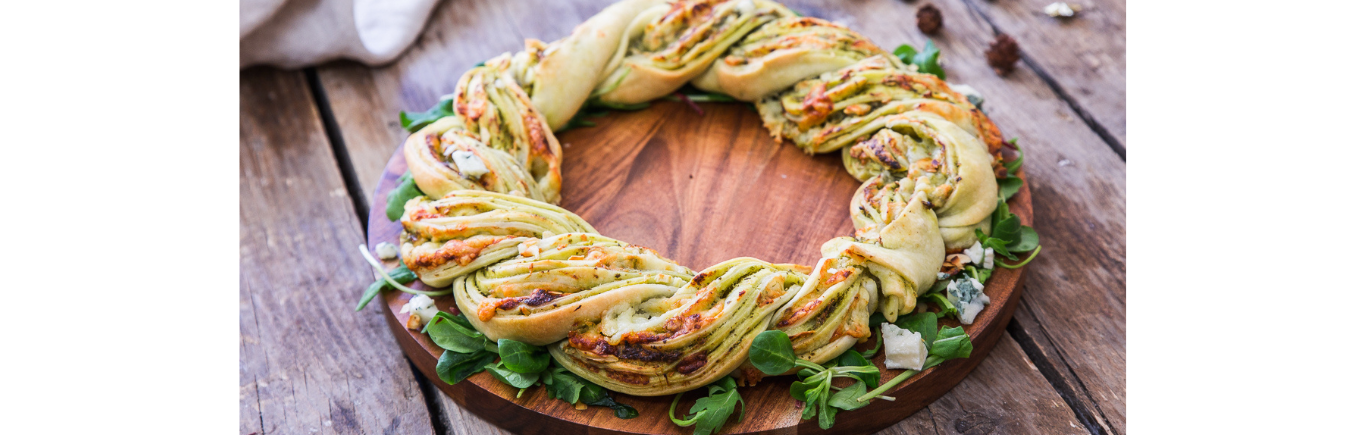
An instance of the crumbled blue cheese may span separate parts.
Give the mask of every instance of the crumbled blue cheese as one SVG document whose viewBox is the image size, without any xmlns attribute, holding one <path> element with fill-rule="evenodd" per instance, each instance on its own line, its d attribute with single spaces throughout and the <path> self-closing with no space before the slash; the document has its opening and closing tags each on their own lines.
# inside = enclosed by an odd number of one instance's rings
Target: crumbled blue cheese
<svg viewBox="0 0 1366 435">
<path fill-rule="evenodd" d="M 434 304 L 434 300 L 427 295 L 413 295 L 406 304 L 401 308 L 400 313 L 411 313 L 406 327 L 412 329 L 420 329 L 422 326 L 431 321 L 438 311 Z M 413 320 L 415 315 L 418 321 Z"/>
<path fill-rule="evenodd" d="M 468 178 L 476 179 L 489 172 L 483 161 L 475 153 L 468 151 L 461 150 L 452 152 L 450 157 L 459 170 L 462 175 Z"/>
<path fill-rule="evenodd" d="M 1074 10 L 1069 4 L 1062 2 L 1054 2 L 1044 7 L 1044 13 L 1052 17 L 1072 17 L 1074 14 Z"/>
<path fill-rule="evenodd" d="M 928 350 L 919 332 L 914 332 L 898 327 L 893 322 L 882 323 L 882 335 L 884 343 L 886 359 L 885 363 L 887 369 L 904 369 L 921 370 L 928 355 Z"/>
<path fill-rule="evenodd" d="M 971 104 L 975 106 L 980 110 L 984 102 L 984 97 L 974 88 L 965 84 L 949 84 L 950 89 L 965 96 Z"/>
<path fill-rule="evenodd" d="M 376 246 L 375 250 L 378 258 L 382 260 L 389 260 L 397 258 L 399 253 L 398 249 L 394 244 L 387 242 L 381 242 Z"/>
<path fill-rule="evenodd" d="M 957 310 L 960 321 L 965 324 L 971 324 L 978 315 L 990 301 L 989 297 L 982 293 L 983 285 L 975 279 L 967 276 L 950 282 L 946 290 L 949 301 Z"/>
<path fill-rule="evenodd" d="M 964 250 L 963 254 L 967 255 L 971 262 L 971 263 L 981 265 L 983 264 L 984 254 L 985 252 L 980 242 L 980 241 L 974 243 L 974 245 Z"/>
<path fill-rule="evenodd" d="M 986 269 L 994 269 L 994 248 L 986 248 L 984 254 L 983 262 L 980 264 Z"/>
<path fill-rule="evenodd" d="M 951 275 L 947 273 L 942 272 L 938 272 L 937 275 L 937 280 L 940 281 L 948 279 Z"/>
</svg>

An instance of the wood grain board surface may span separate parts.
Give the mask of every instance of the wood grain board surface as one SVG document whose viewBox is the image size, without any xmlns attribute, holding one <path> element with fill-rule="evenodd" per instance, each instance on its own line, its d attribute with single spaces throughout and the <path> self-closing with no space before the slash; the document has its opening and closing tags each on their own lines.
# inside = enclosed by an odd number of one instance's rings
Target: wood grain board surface
<svg viewBox="0 0 1366 435">
<path fill-rule="evenodd" d="M 405 361 L 378 308 L 352 313 L 353 301 L 372 277 L 353 248 L 362 242 L 363 214 L 392 150 L 406 135 L 395 119 L 398 110 L 423 110 L 449 91 L 468 66 L 502 52 L 519 50 L 524 37 L 556 39 L 611 1 L 450 0 L 439 6 L 419 42 L 393 64 L 376 69 L 344 61 L 297 73 L 255 69 L 242 71 L 241 223 L 241 433 L 483 433 L 497 430 L 437 391 Z M 1024 295 L 1007 334 L 962 384 L 886 433 L 1125 433 L 1125 173 L 1123 151 L 1124 85 L 1124 3 L 1095 0 L 1067 23 L 1041 16 L 1042 2 L 864 0 L 845 2 L 786 1 L 797 11 L 847 24 L 887 48 L 905 42 L 920 47 L 926 39 L 913 25 L 915 8 L 931 2 L 944 12 L 944 30 L 934 37 L 951 82 L 971 84 L 986 96 L 986 110 L 1008 137 L 1019 137 L 1027 158 L 1037 228 L 1046 247 L 1025 278 Z M 680 234 L 642 232 L 612 235 L 665 250 L 689 266 L 700 267 L 737 254 L 724 247 L 690 243 Z M 981 55 L 997 30 L 1017 38 L 1027 59 L 1008 77 L 996 77 Z M 566 169 L 566 207 L 577 189 L 592 186 L 632 194 L 639 186 Z M 592 222 L 657 219 L 651 213 L 618 211 L 586 199 L 574 206 Z M 795 240 L 773 248 L 767 255 L 812 255 L 788 260 L 809 263 L 822 238 L 812 224 L 812 240 Z M 619 143 L 618 162 L 637 161 L 643 153 L 674 153 L 682 144 Z M 726 229 L 755 219 L 735 203 L 717 200 L 710 211 L 730 223 L 702 221 Z M 696 202 L 709 193 L 698 184 L 678 182 L 670 200 Z M 846 198 L 813 208 L 847 228 Z M 733 121 L 705 124 L 720 139 L 736 128 Z M 709 105 L 704 116 L 661 121 L 695 123 L 724 114 Z M 575 156 L 575 141 L 584 144 L 574 131 L 565 134 L 567 163 Z M 749 138 L 735 137 L 737 147 L 766 152 Z M 629 116 L 655 116 L 644 112 L 603 119 L 600 129 Z M 784 153 L 777 151 L 772 168 L 784 168 Z M 772 171 L 759 171 L 752 179 L 771 180 Z M 816 177 L 802 179 L 808 183 L 841 183 Z M 787 182 L 795 176 L 778 171 L 777 179 Z M 790 204 L 765 204 L 778 213 Z"/>
</svg>

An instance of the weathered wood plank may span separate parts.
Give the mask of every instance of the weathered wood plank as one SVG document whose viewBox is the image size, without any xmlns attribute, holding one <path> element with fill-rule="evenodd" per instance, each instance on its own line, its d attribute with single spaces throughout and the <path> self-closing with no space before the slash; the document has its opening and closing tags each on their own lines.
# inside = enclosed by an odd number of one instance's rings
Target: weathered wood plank
<svg viewBox="0 0 1366 435">
<path fill-rule="evenodd" d="M 944 15 L 944 29 L 933 39 L 942 50 L 941 60 L 951 82 L 970 84 L 985 95 L 987 112 L 1007 137 L 1019 137 L 1027 159 L 1025 165 L 1034 195 L 1035 225 L 1045 246 L 1026 276 L 1024 298 L 1041 327 L 1054 349 L 1080 381 L 1103 414 L 1095 419 L 1104 420 L 1119 434 L 1125 431 L 1125 201 L 1126 169 L 1123 161 L 1050 90 L 1040 77 L 1025 67 L 1002 79 L 987 66 L 983 54 L 994 35 L 988 23 L 961 2 L 938 3 Z M 789 1 L 800 11 L 846 23 L 887 48 L 907 41 L 920 48 L 926 37 L 909 24 L 918 5 L 887 0 L 862 2 L 858 8 L 837 8 L 823 2 Z"/>
<path fill-rule="evenodd" d="M 353 313 L 356 296 L 373 278 L 363 260 L 352 254 L 364 239 L 302 73 L 253 68 L 241 73 L 240 172 L 240 384 L 242 404 L 239 429 L 244 433 L 432 433 L 431 420 L 414 377 L 378 312 Z"/>
<path fill-rule="evenodd" d="M 983 15 L 996 30 L 1011 35 L 1020 45 L 1023 55 L 1060 89 L 1065 97 L 1073 101 L 1082 116 L 1088 117 L 1113 138 L 1120 151 L 1126 150 L 1126 5 L 1125 0 L 1075 0 L 1071 2 L 1082 7 L 1073 18 L 1053 18 L 1041 11 L 1054 0 L 1001 1 L 965 0 L 975 12 Z"/>
<path fill-rule="evenodd" d="M 994 77 L 980 55 L 990 37 L 990 29 L 961 4 L 940 5 L 945 11 L 945 34 L 936 40 L 945 50 L 945 65 L 953 81 L 970 83 L 988 95 L 988 110 L 1008 135 L 1019 135 L 1029 155 L 1029 169 L 1032 182 L 1036 171 L 1045 172 L 1048 196 L 1035 197 L 1035 204 L 1051 212 L 1037 217 L 1037 226 L 1048 244 L 1076 229 L 1069 212 L 1098 210 L 1101 220 L 1092 220 L 1120 233 L 1079 253 L 1061 241 L 1047 247 L 1037 265 L 1052 257 L 1050 272 L 1026 274 L 1039 290 L 1068 298 L 1077 295 L 1122 306 L 1127 299 L 1127 220 L 1122 213 L 1127 205 L 1127 169 L 1071 112 L 1037 76 L 1025 71 L 1004 79 Z M 539 5 L 532 15 L 522 1 L 464 1 L 458 5 L 444 4 L 415 49 L 392 66 L 374 70 L 340 62 L 320 69 L 320 77 L 328 93 L 366 195 L 377 182 L 385 160 L 406 136 L 395 121 L 399 109 L 425 109 L 442 94 L 451 92 L 459 75 L 471 65 L 498 53 L 518 49 L 523 37 L 555 38 L 568 33 L 572 26 L 612 1 L 588 1 Z M 915 6 L 892 1 L 865 1 L 855 4 L 790 1 L 799 10 L 846 23 L 889 48 L 908 40 L 920 47 L 925 40 L 912 25 Z M 1119 266 L 1119 294 L 1084 295 L 1106 291 L 1093 279 L 1071 285 L 1049 281 L 1079 270 L 1060 266 L 1088 251 L 1107 254 L 1106 267 L 1093 270 L 1114 276 Z M 1120 308 L 1119 317 L 1104 319 L 1124 332 L 1117 338 L 1121 353 L 1127 353 L 1127 310 Z M 566 193 L 601 187 L 589 179 L 577 179 L 566 175 Z M 1049 319 L 1074 315 L 1086 307 L 1052 303 Z M 1097 338 L 1071 337 L 1071 343 L 1101 343 L 1101 350 L 1116 344 Z M 1059 398 L 1044 381 L 1041 397 Z M 1042 379 L 1035 371 L 1004 377 Z M 724 208 L 712 209 L 717 216 L 740 212 Z M 1086 245 L 1086 234 L 1076 235 L 1076 245 Z M 509 27 L 506 16 L 516 16 L 519 25 Z M 1073 166 L 1059 167 L 1056 162 L 1070 158 Z M 1043 202 L 1062 200 L 1065 205 L 1050 207 Z M 1114 374 L 1094 370 L 1093 379 Z M 1094 149 L 1109 153 L 1109 158 L 1093 155 Z M 687 256 L 707 257 L 701 248 Z M 1116 383 L 1127 387 L 1127 375 Z M 572 155 L 575 139 L 565 153 Z M 1067 192 L 1080 185 L 1082 192 Z M 1078 171 L 1082 164 L 1092 172 Z M 1121 374 L 1128 365 L 1119 364 Z"/>
</svg>

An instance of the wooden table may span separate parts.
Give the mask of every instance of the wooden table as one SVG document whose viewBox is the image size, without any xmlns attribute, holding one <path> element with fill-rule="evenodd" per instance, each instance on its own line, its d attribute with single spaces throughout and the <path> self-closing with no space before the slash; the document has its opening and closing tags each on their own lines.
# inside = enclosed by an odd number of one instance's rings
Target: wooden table
<svg viewBox="0 0 1366 435">
<path fill-rule="evenodd" d="M 523 38 L 557 39 L 612 0 L 537 2 L 521 0 L 450 0 L 439 6 L 421 39 L 395 63 L 378 69 L 343 61 L 301 71 L 254 68 L 241 71 L 240 178 L 240 433 L 501 433 L 496 426 L 468 413 L 436 390 L 404 358 L 376 308 L 353 313 L 356 296 L 374 277 L 355 249 L 365 240 L 363 228 L 371 193 L 389 156 L 406 135 L 396 119 L 398 110 L 424 110 L 453 89 L 458 76 L 477 61 L 521 48 Z M 887 48 L 906 42 L 920 48 L 927 38 L 914 27 L 915 9 L 931 2 L 944 13 L 944 29 L 934 37 L 950 82 L 970 84 L 986 96 L 986 109 L 1008 137 L 1018 137 L 1025 148 L 1037 229 L 1046 246 L 1026 275 L 1024 296 L 1005 337 L 965 381 L 929 407 L 886 431 L 890 433 L 1124 433 L 1126 428 L 1125 5 L 1122 0 L 1079 0 L 1082 12 L 1068 21 L 1049 17 L 1040 12 L 1050 0 L 818 1 L 785 1 L 798 12 L 847 24 Z M 986 64 L 982 52 L 999 31 L 1018 40 L 1024 59 L 1013 74 L 998 78 Z"/>
</svg>

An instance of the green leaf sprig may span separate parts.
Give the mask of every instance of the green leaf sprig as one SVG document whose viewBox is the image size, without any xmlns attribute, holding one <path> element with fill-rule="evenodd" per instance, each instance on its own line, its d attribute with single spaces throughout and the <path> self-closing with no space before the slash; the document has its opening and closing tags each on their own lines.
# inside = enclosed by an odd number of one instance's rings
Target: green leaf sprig
<svg viewBox="0 0 1366 435">
<path fill-rule="evenodd" d="M 406 171 L 399 179 L 395 188 L 390 191 L 387 196 L 386 209 L 386 217 L 391 221 L 397 221 L 402 217 L 404 212 L 406 203 L 412 199 L 423 195 L 416 185 L 411 173 L 411 171 Z"/>
<path fill-rule="evenodd" d="M 413 289 L 403 285 L 413 281 L 417 278 L 416 274 L 402 265 L 392 271 L 386 271 L 382 265 L 371 255 L 365 245 L 359 245 L 358 249 L 366 260 L 381 277 L 368 287 L 357 306 L 356 311 L 363 309 L 377 295 L 385 289 L 397 289 L 407 293 L 424 295 L 432 297 L 450 294 L 452 290 L 436 291 L 426 291 Z"/>
<path fill-rule="evenodd" d="M 856 409 L 865 405 L 854 405 L 849 398 L 863 396 L 867 390 L 876 384 L 881 371 L 857 351 L 849 350 L 836 359 L 829 362 L 825 366 L 796 357 L 789 338 L 783 331 L 770 330 L 761 333 L 750 346 L 749 359 L 751 364 L 765 374 L 772 376 L 780 375 L 798 367 L 803 368 L 798 374 L 800 380 L 791 384 L 790 393 L 794 399 L 805 402 L 802 419 L 818 418 L 818 424 L 823 430 L 833 427 L 835 414 L 841 409 Z M 858 382 L 844 388 L 834 387 L 831 382 L 838 377 L 852 378 Z M 874 395 L 887 400 L 895 399 Z"/>
<path fill-rule="evenodd" d="M 1019 153 L 1017 158 L 1006 163 L 1007 177 L 1000 180 L 1000 194 L 997 207 L 992 216 L 992 232 L 988 235 L 979 229 L 974 232 L 984 248 L 992 248 L 995 253 L 1011 260 L 1020 260 L 1013 252 L 1031 252 L 1027 259 L 1015 264 L 1000 263 L 1001 267 L 1013 269 L 1021 267 L 1033 260 L 1041 250 L 1038 233 L 1032 228 L 1021 224 L 1019 217 L 1010 211 L 1006 201 L 1017 193 L 1024 181 L 1014 175 L 1022 165 L 1024 156 L 1016 144 L 1018 139 L 1014 138 L 1009 141 Z"/>
<path fill-rule="evenodd" d="M 941 79 L 947 78 L 945 72 L 938 62 L 940 51 L 935 45 L 932 40 L 927 40 L 925 47 L 919 52 L 909 45 L 903 44 L 897 47 L 893 53 L 904 63 L 908 65 L 915 65 L 920 73 L 932 74 Z"/>
<path fill-rule="evenodd" d="M 728 421 L 735 410 L 737 402 L 741 408 L 737 421 L 744 420 L 744 402 L 740 395 L 734 378 L 726 376 L 707 386 L 708 396 L 698 399 L 690 410 L 686 419 L 679 419 L 674 417 L 676 408 L 684 393 L 678 393 L 672 403 L 669 410 L 669 418 L 680 427 L 694 426 L 694 435 L 708 435 L 716 432 Z"/>
<path fill-rule="evenodd" d="M 424 127 L 441 118 L 454 115 L 453 108 L 453 95 L 445 95 L 432 107 L 424 112 L 411 112 L 401 111 L 399 115 L 400 123 L 403 128 L 410 133 L 414 132 Z"/>
</svg>

